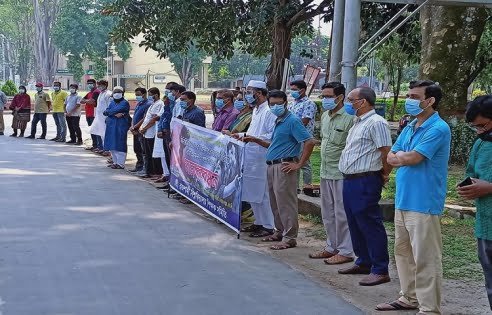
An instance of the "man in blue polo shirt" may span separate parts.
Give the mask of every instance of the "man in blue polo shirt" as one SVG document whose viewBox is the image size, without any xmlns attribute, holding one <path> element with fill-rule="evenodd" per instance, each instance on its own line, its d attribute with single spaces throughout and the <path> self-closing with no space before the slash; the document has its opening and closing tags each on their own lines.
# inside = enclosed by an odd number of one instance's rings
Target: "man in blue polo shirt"
<svg viewBox="0 0 492 315">
<path fill-rule="evenodd" d="M 138 131 L 144 120 L 146 112 L 153 102 L 147 98 L 147 89 L 140 87 L 135 90 L 135 92 L 137 103 L 134 113 L 132 121 L 132 126 L 129 128 L 133 135 L 133 147 L 137 158 L 137 162 L 134 169 L 129 171 L 135 173 L 144 170 L 144 152 L 143 135 Z"/>
<path fill-rule="evenodd" d="M 271 142 L 250 136 L 243 137 L 243 141 L 251 141 L 268 148 L 266 156 L 268 186 L 270 198 L 270 203 L 273 213 L 276 232 L 262 241 L 267 242 L 282 242 L 270 248 L 273 250 L 283 250 L 297 246 L 296 240 L 298 233 L 298 207 L 297 186 L 298 170 L 309 160 L 315 144 L 313 137 L 305 127 L 299 118 L 287 110 L 287 96 L 283 91 L 273 90 L 268 94 L 270 110 L 277 118 Z M 301 156 L 301 146 L 303 151 Z"/>
<path fill-rule="evenodd" d="M 407 113 L 416 117 L 402 132 L 388 155 L 388 163 L 395 167 L 399 167 L 396 178 L 395 247 L 395 258 L 401 287 L 400 298 L 392 302 L 378 305 L 376 310 L 400 310 L 419 309 L 419 314 L 440 314 L 442 274 L 442 240 L 440 219 L 444 206 L 447 189 L 448 162 L 450 154 L 451 131 L 448 125 L 439 115 L 436 110 L 442 97 L 442 89 L 432 81 L 415 81 L 410 83 L 410 88 L 405 105 Z"/>
</svg>

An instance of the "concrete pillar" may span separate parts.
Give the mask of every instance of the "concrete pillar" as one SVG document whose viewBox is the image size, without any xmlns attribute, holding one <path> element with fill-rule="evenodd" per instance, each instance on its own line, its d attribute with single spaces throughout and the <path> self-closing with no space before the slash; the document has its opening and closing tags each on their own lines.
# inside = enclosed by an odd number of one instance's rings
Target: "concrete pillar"
<svg viewBox="0 0 492 315">
<path fill-rule="evenodd" d="M 346 87 L 348 93 L 356 87 L 357 79 L 357 73 L 355 64 L 358 57 L 358 51 L 360 36 L 360 27 L 361 23 L 360 19 L 361 13 L 361 0 L 346 0 L 345 7 L 344 32 L 343 45 L 342 68 L 342 76 L 341 81 Z"/>
<path fill-rule="evenodd" d="M 345 6 L 345 0 L 335 0 L 334 14 L 333 21 L 332 29 L 331 48 L 330 67 L 329 78 L 329 82 L 340 81 L 341 79 L 341 67 L 343 48 L 343 41 Z"/>
</svg>

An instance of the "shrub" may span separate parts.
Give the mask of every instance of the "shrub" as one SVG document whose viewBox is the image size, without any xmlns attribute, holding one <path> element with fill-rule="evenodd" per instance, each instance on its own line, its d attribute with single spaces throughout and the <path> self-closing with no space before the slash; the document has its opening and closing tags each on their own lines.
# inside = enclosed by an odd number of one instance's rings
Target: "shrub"
<svg viewBox="0 0 492 315">
<path fill-rule="evenodd" d="M 470 151 L 473 145 L 477 138 L 476 132 L 470 129 L 468 125 L 464 120 L 454 118 L 449 121 L 452 136 L 451 143 L 451 154 L 450 159 L 452 164 L 453 163 L 464 165 L 467 163 Z"/>
<path fill-rule="evenodd" d="M 3 85 L 1 90 L 8 96 L 14 96 L 16 93 L 17 95 L 17 89 L 13 81 L 11 80 L 7 80 L 4 85 Z"/>
</svg>

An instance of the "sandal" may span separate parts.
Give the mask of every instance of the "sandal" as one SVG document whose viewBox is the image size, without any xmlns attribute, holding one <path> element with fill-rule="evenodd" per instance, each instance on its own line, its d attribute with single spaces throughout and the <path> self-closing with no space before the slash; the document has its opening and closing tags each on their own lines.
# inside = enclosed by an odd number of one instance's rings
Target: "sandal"
<svg viewBox="0 0 492 315">
<path fill-rule="evenodd" d="M 275 245 L 270 247 L 271 250 L 283 250 L 296 247 L 297 246 L 297 242 L 295 240 L 291 240 L 291 241 L 286 242 Z"/>
<path fill-rule="evenodd" d="M 418 309 L 418 307 L 405 304 L 405 303 L 398 301 L 400 300 L 396 300 L 388 303 L 384 303 L 377 305 L 375 309 L 379 311 L 389 311 L 408 310 L 414 310 Z"/>
<path fill-rule="evenodd" d="M 281 242 L 283 238 L 283 236 L 282 235 L 278 233 L 274 233 L 274 234 L 266 238 L 262 239 L 262 242 Z"/>
<path fill-rule="evenodd" d="M 329 252 L 325 250 L 317 252 L 310 254 L 309 253 L 309 258 L 314 259 L 325 259 L 330 258 L 336 255 L 336 253 Z"/>
<path fill-rule="evenodd" d="M 114 164 L 110 167 L 113 169 L 123 169 L 125 168 L 117 164 Z"/>
<path fill-rule="evenodd" d="M 333 265 L 342 264 L 354 261 L 354 258 L 337 254 L 338 255 L 336 255 L 324 260 L 324 263 L 328 265 Z"/>
<path fill-rule="evenodd" d="M 241 229 L 241 232 L 256 232 L 264 228 L 260 225 L 257 225 L 253 224 L 249 226 Z"/>
<path fill-rule="evenodd" d="M 117 164 L 110 163 L 112 164 L 108 164 L 107 167 L 112 168 Z"/>
<path fill-rule="evenodd" d="M 256 238 L 267 237 L 274 234 L 274 230 L 272 229 L 268 229 L 262 228 L 262 229 L 256 232 L 251 233 L 249 236 L 249 237 Z"/>
</svg>

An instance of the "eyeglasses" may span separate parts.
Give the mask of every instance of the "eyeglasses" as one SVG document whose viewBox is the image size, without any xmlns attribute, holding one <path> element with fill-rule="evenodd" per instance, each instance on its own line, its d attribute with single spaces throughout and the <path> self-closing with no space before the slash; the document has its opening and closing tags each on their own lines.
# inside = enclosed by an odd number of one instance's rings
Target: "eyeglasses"
<svg viewBox="0 0 492 315">
<path fill-rule="evenodd" d="M 469 123 L 468 126 L 473 130 L 477 132 L 482 132 L 487 131 L 487 127 L 492 121 L 492 119 L 490 119 L 486 124 L 482 124 L 474 125 L 473 123 Z"/>
</svg>

